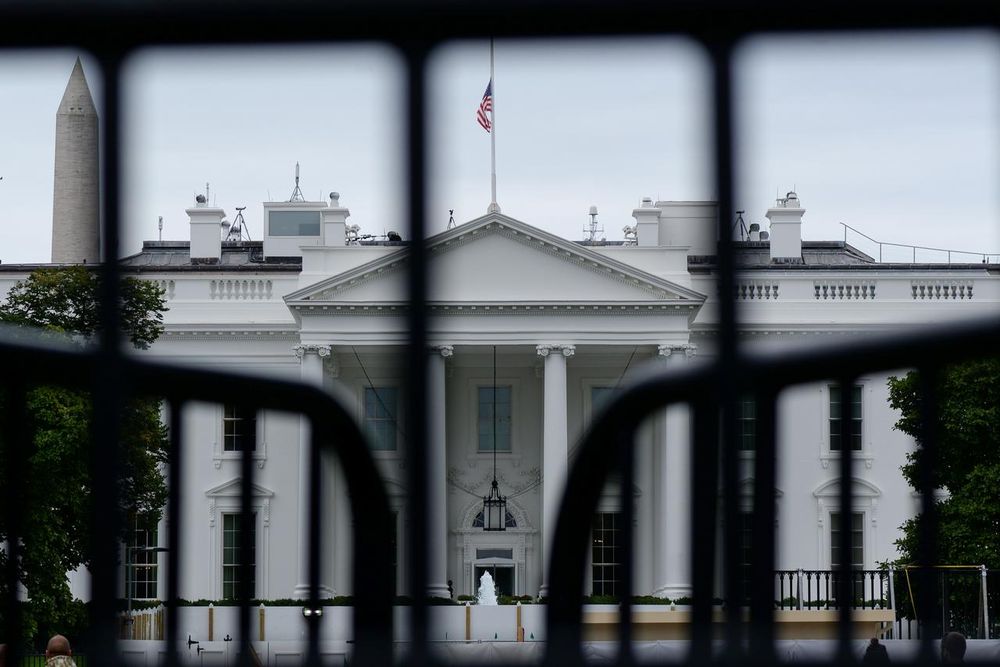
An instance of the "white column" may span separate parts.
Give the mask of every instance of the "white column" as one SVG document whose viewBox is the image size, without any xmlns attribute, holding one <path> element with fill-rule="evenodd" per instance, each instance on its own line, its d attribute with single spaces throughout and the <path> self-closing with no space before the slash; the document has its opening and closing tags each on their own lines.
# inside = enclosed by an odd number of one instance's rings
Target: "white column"
<svg viewBox="0 0 1000 667">
<path fill-rule="evenodd" d="M 428 371 L 429 379 L 428 394 L 429 428 L 428 457 L 428 514 L 427 518 L 428 536 L 428 596 L 448 598 L 447 575 L 447 508 L 446 504 L 447 488 L 446 439 L 446 358 L 453 356 L 453 346 L 443 345 L 432 348 Z"/>
<path fill-rule="evenodd" d="M 299 458 L 298 474 L 297 543 L 298 550 L 296 584 L 293 594 L 295 598 L 304 599 L 309 596 L 309 564 L 308 560 L 309 528 L 309 452 L 311 436 L 308 418 L 301 416 L 300 421 L 298 454 Z M 292 347 L 300 362 L 300 376 L 303 383 L 322 387 L 324 379 L 323 360 L 331 356 L 331 345 L 303 344 Z M 320 598 L 332 596 L 332 590 L 321 583 Z"/>
<path fill-rule="evenodd" d="M 575 353 L 575 345 L 546 344 L 536 346 L 537 354 L 544 358 L 543 441 L 543 474 L 542 549 L 541 553 L 542 583 L 539 596 L 547 596 L 549 579 L 548 564 L 558 511 L 564 489 L 568 463 L 568 427 L 566 359 Z"/>
<path fill-rule="evenodd" d="M 691 595 L 690 564 L 690 502 L 691 484 L 690 456 L 691 444 L 690 408 L 685 405 L 673 405 L 664 411 L 658 435 L 660 440 L 656 449 L 655 491 L 654 570 L 654 595 L 673 598 Z M 669 369 L 681 365 L 695 353 L 695 346 L 687 344 L 659 345 L 659 354 Z"/>
</svg>

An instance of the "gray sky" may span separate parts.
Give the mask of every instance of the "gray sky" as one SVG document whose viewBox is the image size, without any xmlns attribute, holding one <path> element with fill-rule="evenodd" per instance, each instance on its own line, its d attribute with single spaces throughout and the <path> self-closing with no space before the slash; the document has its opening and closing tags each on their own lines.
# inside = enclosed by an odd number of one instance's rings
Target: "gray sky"
<svg viewBox="0 0 1000 667">
<path fill-rule="evenodd" d="M 995 38 L 978 32 L 906 38 L 761 38 L 745 45 L 738 67 L 738 106 L 741 134 L 737 205 L 751 222 L 761 222 L 776 193 L 796 188 L 807 211 L 802 233 L 806 239 L 842 239 L 841 221 L 885 241 L 1000 253 L 1000 46 Z M 295 161 L 301 162 L 301 187 L 309 200 L 337 191 L 364 233 L 405 232 L 402 67 L 391 50 L 374 45 L 322 49 L 147 52 L 136 58 L 127 73 L 126 252 L 137 252 L 143 239 L 157 238 L 156 217 L 165 217 L 164 239 L 188 239 L 186 208 L 209 181 L 213 200 L 232 216 L 244 204 L 253 239 L 261 238 L 261 201 L 290 197 Z M 498 200 L 505 213 L 568 238 L 581 238 L 589 206 L 596 203 L 608 239 L 617 239 L 641 198 L 694 199 L 713 198 L 707 142 L 710 123 L 706 61 L 696 46 L 682 40 L 497 42 L 496 81 Z M 50 251 L 55 113 L 75 57 L 71 51 L 0 54 L 0 183 L 0 260 L 6 263 L 48 261 Z M 429 223 L 433 231 L 443 230 L 451 207 L 459 223 L 484 214 L 490 199 L 489 136 L 475 121 L 475 112 L 490 74 L 487 43 L 456 43 L 439 51 L 431 62 L 431 154 Z M 84 63 L 98 105 L 101 84 L 93 62 Z"/>
</svg>

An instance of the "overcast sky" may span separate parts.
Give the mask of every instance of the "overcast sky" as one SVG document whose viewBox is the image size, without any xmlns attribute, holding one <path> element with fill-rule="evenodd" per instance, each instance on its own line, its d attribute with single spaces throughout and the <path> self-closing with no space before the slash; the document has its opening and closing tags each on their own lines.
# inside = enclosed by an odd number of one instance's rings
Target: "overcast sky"
<svg viewBox="0 0 1000 667">
<path fill-rule="evenodd" d="M 918 37 L 762 38 L 744 45 L 737 68 L 740 151 L 737 202 L 750 222 L 761 222 L 777 194 L 795 188 L 807 210 L 802 234 L 807 239 L 841 239 L 843 221 L 882 241 L 1000 253 L 1000 47 L 995 37 L 980 33 L 952 33 Z M 301 164 L 301 187 L 307 199 L 324 199 L 335 189 L 364 233 L 405 232 L 403 67 L 391 50 L 376 45 L 324 49 L 148 52 L 136 57 L 127 70 L 126 253 L 139 251 L 142 239 L 157 239 L 157 217 L 164 216 L 164 240 L 188 240 L 186 209 L 210 182 L 212 200 L 234 218 L 236 206 L 245 206 L 252 238 L 261 238 L 262 201 L 290 198 L 296 160 Z M 498 199 L 504 213 L 571 239 L 581 238 L 589 207 L 597 204 L 607 239 L 619 239 L 641 197 L 678 200 L 714 198 L 708 147 L 710 116 L 706 60 L 696 46 L 682 40 L 497 42 L 496 82 Z M 0 261 L 46 262 L 50 257 L 55 113 L 77 54 L 67 51 L 0 53 Z M 490 75 L 488 43 L 458 43 L 441 49 L 431 61 L 431 156 L 429 222 L 432 231 L 444 230 L 451 208 L 460 223 L 484 214 L 490 200 L 489 135 L 475 122 L 475 112 Z M 98 106 L 102 81 L 92 60 L 84 65 Z"/>
</svg>

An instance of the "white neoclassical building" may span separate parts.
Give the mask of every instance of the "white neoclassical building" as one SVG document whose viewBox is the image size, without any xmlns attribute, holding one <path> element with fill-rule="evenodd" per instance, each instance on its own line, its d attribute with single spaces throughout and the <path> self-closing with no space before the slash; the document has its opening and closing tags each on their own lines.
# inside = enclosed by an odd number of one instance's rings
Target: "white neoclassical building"
<svg viewBox="0 0 1000 667">
<path fill-rule="evenodd" d="M 595 411 L 643 365 L 680 366 L 714 354 L 717 324 L 714 247 L 717 208 L 712 202 L 642 202 L 627 242 L 571 241 L 546 232 L 543 221 L 522 221 L 494 212 L 428 238 L 431 273 L 429 326 L 431 454 L 431 593 L 471 594 L 482 569 L 492 570 L 503 593 L 534 595 L 545 589 L 545 562 L 562 485 L 582 434 Z M 223 241 L 225 211 L 200 203 L 189 208 L 190 240 L 146 242 L 141 252 L 124 260 L 126 271 L 162 286 L 168 303 L 165 334 L 145 354 L 165 361 L 293 379 L 324 387 L 356 416 L 381 470 L 396 520 L 394 581 L 406 591 L 405 537 L 409 528 L 402 359 L 406 352 L 406 240 L 361 240 L 337 196 L 326 202 L 265 202 L 263 241 Z M 785 349 L 995 312 L 1000 296 L 997 264 L 883 264 L 844 242 L 803 242 L 804 210 L 793 192 L 766 212 L 771 228 L 737 244 L 740 266 L 737 292 L 743 345 Z M 892 427 L 897 417 L 887 405 L 887 374 L 862 376 L 847 398 L 826 383 L 792 388 L 780 395 L 777 555 L 779 569 L 829 569 L 841 557 L 832 540 L 837 530 L 851 531 L 851 564 L 868 569 L 894 556 L 899 524 L 914 514 L 919 501 L 898 471 L 914 443 Z M 257 463 L 253 524 L 256 597 L 269 600 L 303 594 L 305 442 L 298 415 L 277 413 L 245 414 L 237 396 L 219 396 L 217 403 L 191 406 L 184 415 L 182 598 L 224 598 L 233 594 L 238 561 L 239 456 L 250 447 Z M 678 596 L 689 593 L 689 422 L 684 408 L 672 408 L 642 427 L 634 488 L 607 487 L 594 522 L 588 592 L 619 595 L 621 509 L 632 502 L 638 551 L 637 593 Z M 350 533 L 350 502 L 335 462 L 325 463 L 327 555 L 322 582 L 328 595 L 350 594 Z M 857 459 L 852 517 L 838 516 L 837 460 L 847 450 Z M 740 402 L 742 488 L 750 507 L 754 403 Z M 507 497 L 506 531 L 483 531 L 482 506 L 495 472 L 501 493 Z M 138 597 L 163 596 L 163 578 L 156 567 L 138 568 Z M 0 297 L 33 267 L 0 264 Z M 854 429 L 843 435 L 835 418 L 848 399 L 854 410 Z M 137 531 L 138 542 L 166 539 L 162 524 L 158 534 Z"/>
</svg>

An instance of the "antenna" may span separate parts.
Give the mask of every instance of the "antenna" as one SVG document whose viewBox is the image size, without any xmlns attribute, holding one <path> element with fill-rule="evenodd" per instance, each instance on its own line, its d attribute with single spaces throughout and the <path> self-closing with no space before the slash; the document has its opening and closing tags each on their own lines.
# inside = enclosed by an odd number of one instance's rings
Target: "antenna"
<svg viewBox="0 0 1000 667">
<path fill-rule="evenodd" d="M 592 205 L 589 209 L 590 220 L 588 226 L 583 229 L 583 231 L 586 236 L 585 241 L 590 244 L 594 244 L 598 233 L 605 233 L 603 227 L 599 227 L 599 223 L 597 222 L 598 210 L 596 205 Z"/>
<path fill-rule="evenodd" d="M 163 217 L 159 215 L 158 222 L 159 237 L 158 240 L 162 242 L 163 221 Z"/>
<path fill-rule="evenodd" d="M 295 169 L 295 187 L 288 202 L 304 202 L 305 199 L 299 185 L 300 175 L 300 167 L 298 162 L 296 162 Z"/>
<path fill-rule="evenodd" d="M 749 240 L 749 231 L 743 217 L 745 210 L 736 211 L 737 218 L 733 226 L 734 231 L 738 232 L 740 241 Z"/>
<path fill-rule="evenodd" d="M 453 215 L 454 213 L 454 209 L 449 209 L 449 220 L 447 225 L 447 229 L 451 229 L 457 226 Z"/>
<path fill-rule="evenodd" d="M 206 204 L 211 201 L 210 196 L 210 186 L 208 182 L 206 182 L 205 187 L 205 200 Z"/>
<path fill-rule="evenodd" d="M 237 214 L 226 236 L 226 241 L 234 242 L 251 241 L 243 213 L 247 206 L 236 207 Z"/>
</svg>

